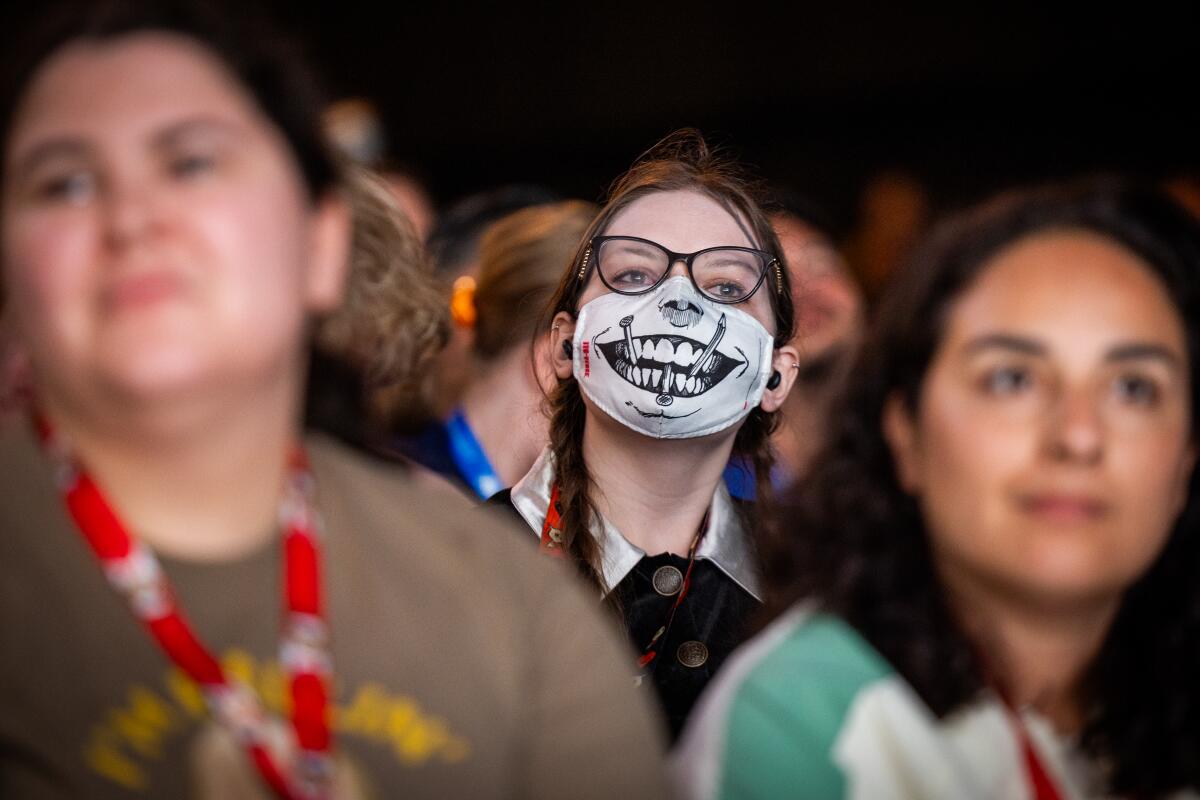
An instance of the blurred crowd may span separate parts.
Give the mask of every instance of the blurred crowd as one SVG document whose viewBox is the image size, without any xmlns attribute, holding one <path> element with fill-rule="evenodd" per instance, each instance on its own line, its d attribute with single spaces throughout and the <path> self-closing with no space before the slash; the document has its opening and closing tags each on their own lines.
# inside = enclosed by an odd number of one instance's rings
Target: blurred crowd
<svg viewBox="0 0 1200 800">
<path fill-rule="evenodd" d="M 1059 798 L 1200 797 L 1200 487 L 1194 474 L 1200 393 L 1200 185 L 1188 176 L 1102 175 L 1012 190 L 946 213 L 914 174 L 891 169 L 867 181 L 853 225 L 838 224 L 792 175 L 754 175 L 690 129 L 661 133 L 597 203 L 530 181 L 435 204 L 418 167 L 395 159 L 376 108 L 364 97 L 327 102 L 309 68 L 269 20 L 201 2 L 104 1 L 47 12 L 10 59 L 0 117 L 0 795 L 19 797 Z"/>
</svg>

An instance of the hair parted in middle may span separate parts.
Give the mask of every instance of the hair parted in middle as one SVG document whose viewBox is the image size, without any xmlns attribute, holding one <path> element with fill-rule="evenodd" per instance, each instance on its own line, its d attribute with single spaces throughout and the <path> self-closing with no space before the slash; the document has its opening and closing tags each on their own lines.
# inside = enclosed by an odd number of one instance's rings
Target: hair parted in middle
<svg viewBox="0 0 1200 800">
<path fill-rule="evenodd" d="M 574 319 L 593 263 L 590 244 L 594 237 L 603 235 L 614 217 L 641 197 L 659 192 L 696 191 L 714 200 L 744 227 L 754 246 L 773 255 L 776 260 L 760 289 L 769 293 L 775 326 L 774 346 L 779 347 L 793 338 L 794 312 L 788 271 L 779 242 L 762 205 L 763 190 L 741 167 L 707 144 L 702 135 L 694 129 L 684 129 L 669 135 L 639 157 L 630 170 L 614 182 L 599 213 L 586 230 L 545 312 L 538 331 L 547 330 L 556 314 L 564 311 Z M 547 399 L 550 422 L 550 447 L 554 456 L 565 552 L 593 582 L 606 592 L 614 587 L 604 586 L 598 541 L 589 533 L 598 519 L 589 495 L 593 483 L 581 450 L 586 411 L 579 385 L 573 376 L 560 381 Z M 769 476 L 773 461 L 769 438 L 778 424 L 777 412 L 768 413 L 758 406 L 751 411 L 735 437 L 733 452 L 754 465 L 757 502 L 739 507 L 750 535 L 759 536 L 761 514 L 771 503 L 772 491 Z"/>
</svg>

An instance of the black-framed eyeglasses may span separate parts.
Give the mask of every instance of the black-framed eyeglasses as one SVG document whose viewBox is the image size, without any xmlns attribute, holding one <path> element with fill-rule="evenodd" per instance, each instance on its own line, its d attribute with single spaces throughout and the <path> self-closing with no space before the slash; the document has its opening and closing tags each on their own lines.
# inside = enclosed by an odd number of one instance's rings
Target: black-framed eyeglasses
<svg viewBox="0 0 1200 800">
<path fill-rule="evenodd" d="M 715 302 L 729 304 L 745 302 L 759 289 L 771 265 L 778 265 L 778 260 L 769 253 L 752 248 L 733 246 L 722 246 L 707 248 L 691 253 L 674 252 L 651 240 L 629 236 L 596 236 L 589 243 L 579 275 L 583 279 L 590 261 L 594 261 L 603 284 L 613 292 L 628 295 L 638 295 L 653 290 L 665 280 L 675 262 L 683 261 L 693 284 L 699 292 Z"/>
</svg>

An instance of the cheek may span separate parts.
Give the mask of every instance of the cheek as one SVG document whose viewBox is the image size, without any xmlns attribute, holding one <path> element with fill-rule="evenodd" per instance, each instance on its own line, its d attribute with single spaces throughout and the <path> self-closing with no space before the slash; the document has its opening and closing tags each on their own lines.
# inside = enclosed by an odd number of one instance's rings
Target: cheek
<svg viewBox="0 0 1200 800">
<path fill-rule="evenodd" d="M 7 224 L 3 233 L 4 249 L 3 256 L 6 305 L 12 310 L 16 334 L 34 350 L 56 348 L 62 340 L 77 339 L 86 336 L 86 312 L 98 276 L 95 269 L 96 233 L 90 217 L 83 211 L 68 210 L 49 213 L 18 215 Z"/>
<path fill-rule="evenodd" d="M 264 335 L 296 336 L 305 314 L 304 280 L 306 269 L 309 213 L 306 206 L 297 203 L 295 196 L 284 191 L 254 191 L 232 197 L 225 196 L 207 208 L 197 208 L 194 217 L 203 240 L 216 251 L 210 262 L 224 265 L 226 272 L 218 286 L 220 303 L 235 320 L 242 332 Z"/>
<path fill-rule="evenodd" d="M 776 325 L 775 316 L 767 290 L 769 287 L 763 286 L 748 302 L 734 307 L 739 308 L 753 316 L 773 337 L 776 332 Z"/>
<path fill-rule="evenodd" d="M 932 536 L 936 539 L 954 538 L 969 546 L 980 543 L 980 531 L 992 530 L 1003 518 L 1012 481 L 1030 461 L 1036 447 L 1036 432 L 1030 429 L 1029 420 L 1011 415 L 988 414 L 963 391 L 927 392 L 922 407 L 916 463 L 921 488 L 920 500 Z"/>
<path fill-rule="evenodd" d="M 1109 461 L 1113 474 L 1113 483 L 1125 494 L 1121 505 L 1127 528 L 1142 531 L 1138 538 L 1160 540 L 1166 536 L 1179 511 L 1180 492 L 1185 491 L 1189 461 L 1187 446 L 1187 428 L 1182 408 L 1179 413 L 1157 425 L 1140 426 L 1135 429 L 1115 430 L 1110 440 Z"/>
</svg>

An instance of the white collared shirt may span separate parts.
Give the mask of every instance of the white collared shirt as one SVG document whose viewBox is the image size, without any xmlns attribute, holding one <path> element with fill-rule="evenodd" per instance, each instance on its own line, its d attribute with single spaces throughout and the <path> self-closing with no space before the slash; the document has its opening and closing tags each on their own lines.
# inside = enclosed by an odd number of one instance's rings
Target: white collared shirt
<svg viewBox="0 0 1200 800">
<path fill-rule="evenodd" d="M 708 513 L 708 527 L 697 551 L 695 558 L 708 560 L 757 600 L 762 601 L 761 579 L 756 564 L 754 552 L 723 479 L 718 485 Z M 540 537 L 549 505 L 554 473 L 553 456 L 548 447 L 540 455 L 529 472 L 512 487 L 511 496 L 514 507 L 531 528 L 535 536 Z M 616 587 L 646 554 L 642 549 L 632 544 L 607 520 L 597 512 L 601 526 L 599 531 L 593 531 L 600 545 L 603 577 L 607 592 Z"/>
</svg>

